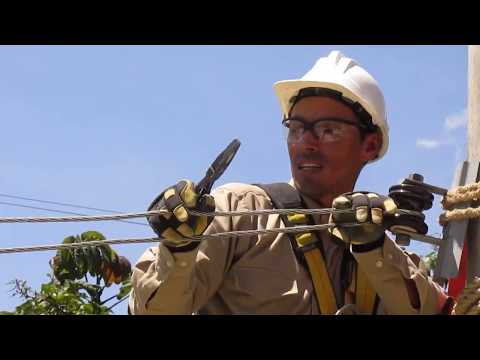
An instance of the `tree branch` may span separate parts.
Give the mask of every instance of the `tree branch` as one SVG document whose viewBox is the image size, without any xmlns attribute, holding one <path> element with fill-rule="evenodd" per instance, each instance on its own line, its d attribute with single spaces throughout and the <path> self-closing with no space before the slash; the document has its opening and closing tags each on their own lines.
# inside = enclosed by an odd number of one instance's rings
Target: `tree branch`
<svg viewBox="0 0 480 360">
<path fill-rule="evenodd" d="M 122 302 L 130 296 L 128 295 L 126 295 L 126 296 L 122 298 L 122 299 L 115 303 L 110 307 L 106 310 L 110 310 L 109 311 L 114 307 Z"/>
<path fill-rule="evenodd" d="M 101 302 L 100 305 L 103 305 L 107 302 L 111 300 L 116 297 L 118 296 L 116 295 L 113 296 Z"/>
</svg>

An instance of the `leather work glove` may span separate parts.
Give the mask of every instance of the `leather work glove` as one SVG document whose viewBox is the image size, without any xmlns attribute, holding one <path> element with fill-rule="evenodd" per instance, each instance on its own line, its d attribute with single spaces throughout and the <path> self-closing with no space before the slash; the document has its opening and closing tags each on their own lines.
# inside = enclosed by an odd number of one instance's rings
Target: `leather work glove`
<svg viewBox="0 0 480 360">
<path fill-rule="evenodd" d="M 338 225 L 329 229 L 329 232 L 343 241 L 355 245 L 368 245 L 380 242 L 379 246 L 383 243 L 385 228 L 383 224 L 383 218 L 384 214 L 394 214 L 398 207 L 392 199 L 375 193 L 363 192 L 353 192 L 344 194 L 334 199 L 332 205 L 333 210 L 341 210 L 352 209 L 352 212 L 340 213 L 332 213 L 328 222 Z M 355 223 L 362 224 L 362 226 L 350 227 L 341 227 L 347 223 Z"/>
<path fill-rule="evenodd" d="M 480 278 L 476 277 L 471 283 L 467 285 L 460 295 L 457 302 L 453 308 L 452 315 L 480 315 Z"/>
<path fill-rule="evenodd" d="M 186 237 L 197 236 L 202 234 L 214 218 L 205 216 L 194 216 L 188 214 L 187 209 L 207 212 L 211 212 L 215 210 L 215 202 L 213 196 L 206 194 L 201 197 L 196 193 L 194 183 L 189 180 L 181 180 L 175 185 L 162 192 L 152 203 L 149 207 L 147 211 L 164 209 L 168 210 L 174 214 L 166 214 L 150 216 L 148 219 L 150 225 L 157 235 L 166 239 L 165 245 L 185 251 L 195 248 L 198 243 L 194 243 L 193 246 L 187 246 L 194 241 L 184 239 Z"/>
</svg>

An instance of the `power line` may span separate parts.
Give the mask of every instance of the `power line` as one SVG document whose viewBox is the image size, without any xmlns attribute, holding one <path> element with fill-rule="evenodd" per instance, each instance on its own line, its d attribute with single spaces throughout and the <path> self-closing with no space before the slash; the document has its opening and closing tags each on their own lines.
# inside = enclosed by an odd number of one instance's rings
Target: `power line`
<svg viewBox="0 0 480 360">
<path fill-rule="evenodd" d="M 39 207 L 32 206 L 0 201 L 0 204 L 11 206 L 26 208 L 40 210 L 52 212 L 73 215 L 86 216 L 88 215 L 84 214 L 73 212 L 68 211 L 51 209 L 47 208 Z M 115 221 L 119 221 L 132 224 L 146 226 L 150 226 L 147 224 L 133 221 L 123 220 L 112 220 Z"/>
<path fill-rule="evenodd" d="M 82 248 L 118 244 L 129 244 L 148 243 L 164 241 L 165 238 L 153 237 L 147 238 L 115 239 L 96 240 L 94 241 L 52 245 L 44 245 L 24 247 L 0 248 L 0 254 L 28 252 L 41 251 L 46 251 L 62 249 Z M 192 236 L 184 239 L 189 241 L 200 242 L 204 240 L 213 241 L 220 239 L 232 239 L 238 237 L 247 237 L 266 234 L 291 233 L 301 233 L 307 231 L 317 231 L 324 230 L 337 226 L 334 224 L 307 225 L 300 225 L 292 227 L 255 230 L 244 230 L 224 232 L 207 235 Z M 343 224 L 344 227 L 357 227 L 363 225 L 356 223 Z"/>
<path fill-rule="evenodd" d="M 52 204 L 62 206 L 92 210 L 105 212 L 116 213 L 120 213 L 120 211 L 111 210 L 85 206 L 76 204 L 57 202 L 51 201 L 32 198 L 18 196 L 7 194 L 0 193 L 0 197 L 6 197 L 10 198 L 17 199 L 32 201 L 43 203 Z"/>
</svg>

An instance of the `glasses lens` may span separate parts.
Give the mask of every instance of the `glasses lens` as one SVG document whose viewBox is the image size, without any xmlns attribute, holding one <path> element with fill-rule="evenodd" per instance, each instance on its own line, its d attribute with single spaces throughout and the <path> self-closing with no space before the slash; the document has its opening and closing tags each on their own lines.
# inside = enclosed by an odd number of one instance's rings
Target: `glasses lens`
<svg viewBox="0 0 480 360">
<path fill-rule="evenodd" d="M 302 135 L 304 131 L 304 124 L 300 121 L 293 119 L 289 119 L 284 122 L 285 130 L 286 128 L 287 140 L 290 141 L 295 141 L 299 140 Z"/>
<path fill-rule="evenodd" d="M 346 130 L 347 124 L 341 122 L 331 121 L 324 121 L 316 123 L 314 127 L 317 137 L 323 142 L 333 142 L 341 140 Z"/>
<path fill-rule="evenodd" d="M 345 136 L 351 126 L 358 126 L 358 124 L 347 120 L 333 118 L 331 119 L 321 119 L 309 124 L 308 128 L 312 129 L 318 140 L 328 143 L 339 141 Z M 305 125 L 303 121 L 295 119 L 287 119 L 283 121 L 287 142 L 296 142 L 301 139 L 305 132 Z"/>
</svg>

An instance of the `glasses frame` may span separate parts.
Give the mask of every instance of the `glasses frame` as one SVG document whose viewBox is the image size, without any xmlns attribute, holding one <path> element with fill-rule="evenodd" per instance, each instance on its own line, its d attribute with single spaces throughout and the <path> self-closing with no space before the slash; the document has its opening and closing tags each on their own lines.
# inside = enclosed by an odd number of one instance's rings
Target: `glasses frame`
<svg viewBox="0 0 480 360">
<path fill-rule="evenodd" d="M 299 122 L 303 124 L 304 130 L 301 136 L 303 136 L 306 131 L 310 131 L 317 139 L 318 137 L 315 131 L 315 127 L 317 123 L 329 121 L 327 122 L 336 122 L 345 124 L 356 127 L 361 131 L 366 131 L 368 127 L 361 123 L 341 118 L 334 117 L 322 118 L 315 120 L 312 122 L 306 120 L 298 117 L 289 117 L 282 120 L 282 125 L 287 129 L 289 129 L 288 122 L 294 120 Z M 288 134 L 287 139 L 288 141 Z"/>
</svg>

